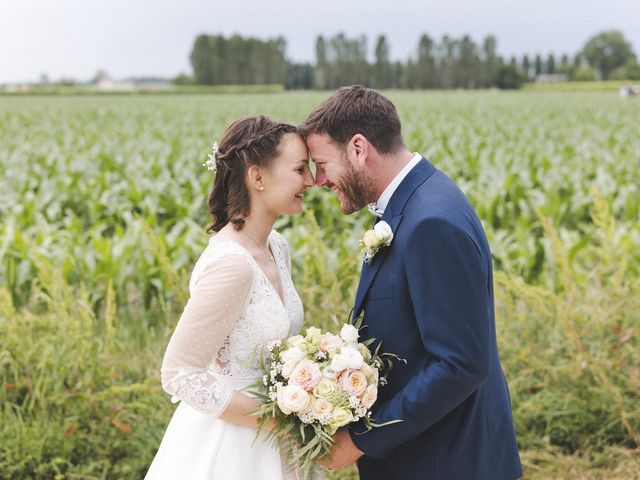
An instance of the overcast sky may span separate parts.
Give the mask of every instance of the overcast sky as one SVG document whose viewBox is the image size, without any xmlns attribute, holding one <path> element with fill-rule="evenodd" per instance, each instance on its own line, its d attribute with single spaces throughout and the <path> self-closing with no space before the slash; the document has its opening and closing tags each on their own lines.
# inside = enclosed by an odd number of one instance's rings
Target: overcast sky
<svg viewBox="0 0 640 480">
<path fill-rule="evenodd" d="M 196 35 L 204 33 L 229 35 L 233 33 L 264 38 L 282 35 L 287 39 L 287 57 L 297 61 L 314 61 L 314 41 L 318 34 L 331 35 L 342 31 L 351 36 L 367 34 L 371 52 L 376 36 L 383 33 L 388 37 L 393 59 L 405 59 L 414 52 L 420 35 L 426 33 L 438 40 L 444 33 L 458 37 L 468 33 L 478 44 L 487 33 L 497 35 L 499 53 L 505 56 L 528 54 L 575 53 L 590 36 L 603 30 L 619 29 L 631 43 L 636 54 L 640 55 L 640 0 L 386 0 L 232 0 L 228 1 L 196 0 L 0 0 L 0 83 L 36 80 L 45 72 L 52 81 L 63 76 L 87 81 L 100 68 L 117 78 L 132 76 L 173 76 L 181 72 L 191 73 L 188 57 Z"/>
</svg>

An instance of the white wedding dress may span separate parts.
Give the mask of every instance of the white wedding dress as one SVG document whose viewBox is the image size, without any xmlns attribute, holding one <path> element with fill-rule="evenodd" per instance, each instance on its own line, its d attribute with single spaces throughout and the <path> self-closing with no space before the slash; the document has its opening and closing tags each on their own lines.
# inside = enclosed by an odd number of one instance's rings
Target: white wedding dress
<svg viewBox="0 0 640 480">
<path fill-rule="evenodd" d="M 286 471 L 277 447 L 266 441 L 264 432 L 256 438 L 256 429 L 226 422 L 218 418 L 227 406 L 233 392 L 253 384 L 263 375 L 256 362 L 259 349 L 271 341 L 283 339 L 298 332 L 303 318 L 302 304 L 291 280 L 291 265 L 287 243 L 281 235 L 274 231 L 269 236 L 269 244 L 278 268 L 284 297 L 283 301 L 249 252 L 238 243 L 227 239 L 213 237 L 196 264 L 190 280 L 190 297 L 167 348 L 161 372 L 163 387 L 179 404 L 168 426 L 157 453 L 146 475 L 146 480 L 226 480 L 271 480 L 296 479 L 295 474 Z"/>
</svg>

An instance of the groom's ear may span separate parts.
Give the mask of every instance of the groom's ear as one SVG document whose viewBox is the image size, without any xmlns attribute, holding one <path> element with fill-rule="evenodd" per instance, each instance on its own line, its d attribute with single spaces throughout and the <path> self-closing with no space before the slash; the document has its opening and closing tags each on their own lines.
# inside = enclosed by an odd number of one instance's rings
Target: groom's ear
<svg viewBox="0 0 640 480">
<path fill-rule="evenodd" d="M 367 157 L 369 155 L 371 146 L 366 138 L 361 134 L 355 134 L 351 139 L 348 146 L 348 152 L 351 153 L 354 162 L 358 167 L 363 168 L 365 167 Z"/>
</svg>

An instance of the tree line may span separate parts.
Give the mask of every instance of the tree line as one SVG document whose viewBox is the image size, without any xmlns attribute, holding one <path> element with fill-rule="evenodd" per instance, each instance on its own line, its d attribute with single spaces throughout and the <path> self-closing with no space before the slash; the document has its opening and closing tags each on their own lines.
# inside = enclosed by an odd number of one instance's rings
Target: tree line
<svg viewBox="0 0 640 480">
<path fill-rule="evenodd" d="M 607 31 L 591 37 L 578 53 L 557 56 L 552 53 L 505 58 L 498 53 L 496 36 L 488 35 L 478 44 L 468 35 L 457 38 L 445 34 L 438 42 L 427 34 L 420 35 L 414 55 L 403 61 L 391 59 L 389 43 L 385 35 L 378 35 L 373 46 L 373 59 L 370 60 L 368 40 L 365 35 L 351 38 L 342 33 L 327 37 L 319 35 L 315 43 L 315 63 L 299 63 L 286 60 L 286 40 L 282 37 L 266 40 L 247 38 L 236 35 L 226 38 L 220 35 L 201 35 L 196 38 L 190 57 L 194 77 L 182 75 L 176 79 L 176 83 L 193 83 L 203 85 L 246 84 L 281 84 L 290 89 L 335 89 L 347 84 L 361 84 L 375 88 L 432 89 L 519 88 L 522 83 L 534 80 L 542 75 L 559 75 L 558 79 L 575 80 L 640 79 L 640 66 L 629 42 L 617 31 Z"/>
</svg>

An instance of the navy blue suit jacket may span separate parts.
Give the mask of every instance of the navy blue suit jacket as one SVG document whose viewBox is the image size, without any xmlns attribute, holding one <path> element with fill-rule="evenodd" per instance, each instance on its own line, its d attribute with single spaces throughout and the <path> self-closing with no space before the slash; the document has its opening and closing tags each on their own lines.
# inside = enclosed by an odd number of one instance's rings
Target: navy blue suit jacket
<svg viewBox="0 0 640 480">
<path fill-rule="evenodd" d="M 355 423 L 349 432 L 357 447 L 366 454 L 358 463 L 361 479 L 514 480 L 522 476 L 507 383 L 500 364 L 496 342 L 491 254 L 483 228 L 468 200 L 452 180 L 423 158 L 407 175 L 392 196 L 382 218 L 391 226 L 394 236 L 391 246 L 379 250 L 370 264 L 363 265 L 353 316 L 365 312 L 361 341 L 372 337 L 382 342 L 381 351 L 394 353 L 407 360 L 406 365 L 396 362 L 387 386 L 381 388 L 372 413 L 378 424 L 396 419 L 403 421 L 363 433 L 363 424 Z"/>
</svg>

